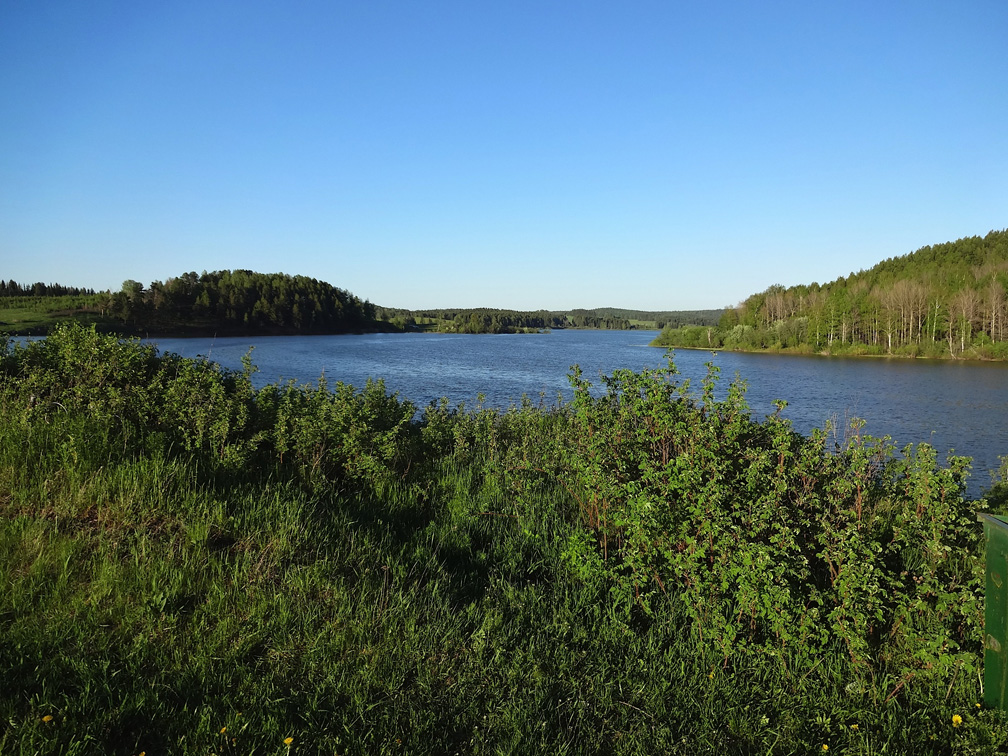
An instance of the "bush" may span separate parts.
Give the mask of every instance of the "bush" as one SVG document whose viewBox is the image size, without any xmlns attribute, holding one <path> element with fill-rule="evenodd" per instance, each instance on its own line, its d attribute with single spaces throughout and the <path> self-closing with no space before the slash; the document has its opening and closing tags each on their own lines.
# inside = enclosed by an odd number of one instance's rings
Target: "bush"
<svg viewBox="0 0 1008 756">
<path fill-rule="evenodd" d="M 577 372 L 573 377 L 572 432 L 560 455 L 592 540 L 575 543 L 577 561 L 601 565 L 624 602 L 640 604 L 648 612 L 656 599 L 673 603 L 697 642 L 715 648 L 726 661 L 738 654 L 768 658 L 785 667 L 810 667 L 841 649 L 855 674 L 874 678 L 894 674 L 936 679 L 949 685 L 977 674 L 982 629 L 982 562 L 973 506 L 963 498 L 967 460 L 951 459 L 949 468 L 938 468 L 931 446 L 908 447 L 897 457 L 888 441 L 860 436 L 858 425 L 848 446 L 837 454 L 827 453 L 824 432 L 802 438 L 777 413 L 761 425 L 750 418 L 742 384 L 733 382 L 724 401 L 713 400 L 718 371 L 710 364 L 700 398 L 690 395 L 688 380 L 677 384 L 671 359 L 667 368 L 637 374 L 622 370 L 605 380 L 606 394 L 596 398 Z"/>
</svg>

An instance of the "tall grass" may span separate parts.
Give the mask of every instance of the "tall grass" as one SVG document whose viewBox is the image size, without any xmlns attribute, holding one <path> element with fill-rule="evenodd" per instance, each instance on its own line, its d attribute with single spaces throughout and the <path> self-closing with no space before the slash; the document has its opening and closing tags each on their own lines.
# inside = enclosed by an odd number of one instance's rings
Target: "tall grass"
<svg viewBox="0 0 1008 756">
<path fill-rule="evenodd" d="M 583 384 L 570 407 L 461 411 L 441 403 L 419 412 L 375 383 L 363 388 L 275 386 L 255 391 L 246 372 L 228 373 L 211 364 L 157 356 L 145 347 L 73 328 L 0 355 L 0 646 L 0 753 L 341 753 L 683 753 L 923 753 L 996 752 L 1008 739 L 1002 714 L 979 708 L 980 628 L 949 617 L 977 619 L 983 597 L 965 579 L 978 571 L 980 542 L 968 536 L 956 467 L 940 469 L 926 452 L 907 467 L 864 446 L 833 456 L 779 426 L 751 423 L 739 393 L 725 406 L 694 398 L 669 375 L 616 376 L 602 395 Z M 772 592 L 774 581 L 740 583 L 727 551 L 710 550 L 708 561 L 676 562 L 679 542 L 700 524 L 675 507 L 702 489 L 716 505 L 734 552 L 782 557 L 782 582 L 793 580 L 797 556 L 810 559 L 809 586 L 789 583 L 794 602 L 819 600 L 819 633 L 778 643 L 767 618 L 726 630 L 741 601 Z M 869 561 L 877 543 L 928 590 L 911 591 L 914 633 L 893 626 L 902 603 L 866 593 L 862 573 L 845 575 L 850 595 L 830 592 L 818 554 L 852 548 Z M 847 526 L 859 484 L 873 536 L 796 551 L 779 540 L 790 516 Z M 903 507 L 912 500 L 930 517 L 952 511 L 948 533 L 912 529 Z M 699 449 L 712 450 L 710 475 L 678 476 L 657 457 L 663 440 L 679 447 L 664 462 L 702 471 Z M 738 520 L 742 512 L 776 512 L 762 532 Z M 795 498 L 796 483 L 814 477 L 816 497 Z M 773 463 L 784 453 L 795 455 L 786 476 Z M 940 546 L 950 558 L 931 563 L 928 549 Z M 858 636 L 857 619 L 881 614 Z M 698 615 L 690 581 L 707 604 Z"/>
</svg>

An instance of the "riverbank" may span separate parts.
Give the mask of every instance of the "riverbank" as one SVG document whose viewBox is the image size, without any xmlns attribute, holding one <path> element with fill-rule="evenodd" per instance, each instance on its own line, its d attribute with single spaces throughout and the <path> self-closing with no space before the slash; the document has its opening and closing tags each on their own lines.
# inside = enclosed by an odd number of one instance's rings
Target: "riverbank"
<svg viewBox="0 0 1008 756">
<path fill-rule="evenodd" d="M 690 399 L 664 370 L 613 373 L 602 397 L 577 377 L 575 398 L 563 407 L 460 412 L 444 404 L 423 411 L 386 393 L 384 386 L 251 386 L 249 376 L 78 329 L 60 329 L 45 341 L 7 349 L 0 359 L 0 570 L 11 578 L 0 587 L 1 752 L 152 752 L 445 753 L 547 752 L 628 753 L 879 752 L 993 752 L 1008 742 L 1004 716 L 977 706 L 982 658 L 982 541 L 973 503 L 963 498 L 963 462 L 940 468 L 927 445 L 905 460 L 859 440 L 840 453 L 827 453 L 822 436 L 801 437 L 780 420 L 751 421 L 737 385 L 723 402 L 713 401 L 714 373 Z"/>
<path fill-rule="evenodd" d="M 865 359 L 936 362 L 993 363 L 1008 363 L 1008 359 L 982 356 L 942 356 L 896 353 L 871 353 L 856 351 L 833 351 L 827 350 L 813 351 L 800 348 L 773 348 L 751 349 L 738 348 L 671 345 L 655 339 L 648 345 L 656 348 L 714 353 L 724 352 L 759 355 L 776 355 L 846 359 Z"/>
<path fill-rule="evenodd" d="M 709 344 L 695 343 L 696 339 L 681 339 L 663 332 L 649 344 L 654 347 L 677 349 L 686 349 L 713 352 L 732 352 L 752 354 L 765 354 L 849 358 L 870 358 L 937 361 L 994 362 L 1008 362 L 1008 353 L 1002 354 L 1004 350 L 994 351 L 993 347 L 974 347 L 956 354 L 949 352 L 916 350 L 905 348 L 893 352 L 867 347 L 863 345 L 832 347 L 817 349 L 808 345 L 788 346 L 745 347 L 737 344 L 726 345 L 723 338 L 712 339 Z"/>
</svg>

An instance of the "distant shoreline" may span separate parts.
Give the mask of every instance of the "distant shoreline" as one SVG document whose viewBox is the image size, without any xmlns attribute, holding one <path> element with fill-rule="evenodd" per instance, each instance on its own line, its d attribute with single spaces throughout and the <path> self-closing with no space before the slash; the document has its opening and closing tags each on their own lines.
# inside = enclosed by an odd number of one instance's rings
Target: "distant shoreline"
<svg viewBox="0 0 1008 756">
<path fill-rule="evenodd" d="M 826 351 L 817 352 L 788 349 L 744 349 L 729 347 L 704 347 L 658 344 L 656 339 L 647 346 L 655 348 L 678 350 L 703 351 L 715 353 L 722 352 L 742 354 L 807 357 L 833 359 L 888 359 L 910 361 L 941 362 L 946 363 L 964 362 L 975 363 L 1006 363 L 1008 360 L 991 357 L 975 356 L 947 356 L 892 354 L 849 353 L 833 353 Z"/>
</svg>

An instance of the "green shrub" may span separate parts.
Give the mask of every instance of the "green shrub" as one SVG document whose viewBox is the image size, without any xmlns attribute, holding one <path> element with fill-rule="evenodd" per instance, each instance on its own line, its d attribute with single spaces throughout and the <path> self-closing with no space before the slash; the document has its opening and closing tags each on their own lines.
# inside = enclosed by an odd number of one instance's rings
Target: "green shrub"
<svg viewBox="0 0 1008 756">
<path fill-rule="evenodd" d="M 771 658 L 784 667 L 797 664 L 807 668 L 840 649 L 851 660 L 852 672 L 874 678 L 894 672 L 951 684 L 977 674 L 982 633 L 982 562 L 973 506 L 963 498 L 967 460 L 951 459 L 949 468 L 938 468 L 931 446 L 907 447 L 899 457 L 887 441 L 855 435 L 843 451 L 828 454 L 823 432 L 802 438 L 776 413 L 761 424 L 752 420 L 744 400 L 744 384 L 733 382 L 724 401 L 713 400 L 718 369 L 710 364 L 700 397 L 691 396 L 688 381 L 677 383 L 671 359 L 667 368 L 636 373 L 621 370 L 605 380 L 606 394 L 596 397 L 578 372 L 573 377 L 572 432 L 560 454 L 592 540 L 571 542 L 578 562 L 602 565 L 625 602 L 638 603 L 649 612 L 659 596 L 689 618 L 689 630 L 698 642 L 714 647 L 727 660 L 738 654 Z"/>
<path fill-rule="evenodd" d="M 349 482 L 358 486 L 385 484 L 406 469 L 413 432 L 412 420 L 416 412 L 413 404 L 386 393 L 383 381 L 369 381 L 360 393 L 350 385 L 338 383 L 332 392 L 323 378 L 316 387 L 289 385 L 279 390 L 269 389 L 275 403 L 275 425 L 270 431 L 279 461 L 295 465 L 307 481 L 317 484 L 324 480 L 339 485 Z"/>
</svg>

